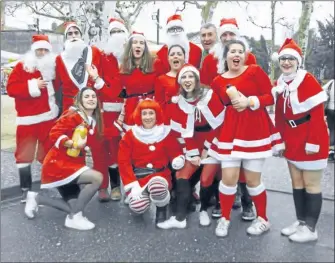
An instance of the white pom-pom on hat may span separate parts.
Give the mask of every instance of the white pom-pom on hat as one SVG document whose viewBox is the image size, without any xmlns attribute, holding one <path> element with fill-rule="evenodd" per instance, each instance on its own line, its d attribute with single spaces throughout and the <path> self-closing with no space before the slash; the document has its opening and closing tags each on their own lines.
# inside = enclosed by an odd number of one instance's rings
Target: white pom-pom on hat
<svg viewBox="0 0 335 263">
<path fill-rule="evenodd" d="M 171 98 L 171 102 L 175 104 L 178 103 L 179 99 L 179 96 L 172 96 Z"/>
<path fill-rule="evenodd" d="M 271 57 L 271 60 L 274 62 L 278 62 L 279 60 L 279 53 L 278 52 L 274 52 Z"/>
<path fill-rule="evenodd" d="M 90 147 L 89 146 L 85 146 L 84 149 L 86 152 L 90 151 Z"/>
</svg>

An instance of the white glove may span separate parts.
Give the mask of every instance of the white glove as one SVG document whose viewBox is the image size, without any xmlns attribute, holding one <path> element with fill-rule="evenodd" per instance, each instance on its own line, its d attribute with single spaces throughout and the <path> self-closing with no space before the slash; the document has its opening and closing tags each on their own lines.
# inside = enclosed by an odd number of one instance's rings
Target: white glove
<svg viewBox="0 0 335 263">
<path fill-rule="evenodd" d="M 173 159 L 172 164 L 172 168 L 176 170 L 179 170 L 184 166 L 185 162 L 185 157 L 181 155 Z"/>
<path fill-rule="evenodd" d="M 136 183 L 131 189 L 130 197 L 135 200 L 137 200 L 141 199 L 143 190 L 137 181 L 137 185 Z"/>
</svg>

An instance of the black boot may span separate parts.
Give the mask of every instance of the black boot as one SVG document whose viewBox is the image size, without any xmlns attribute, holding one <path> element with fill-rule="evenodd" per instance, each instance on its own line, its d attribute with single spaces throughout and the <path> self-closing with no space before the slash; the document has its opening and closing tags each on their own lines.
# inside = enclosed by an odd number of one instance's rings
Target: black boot
<svg viewBox="0 0 335 263">
<path fill-rule="evenodd" d="M 239 183 L 238 182 L 241 193 L 242 214 L 242 219 L 247 221 L 251 221 L 255 219 L 257 217 L 253 208 L 253 204 L 252 199 L 247 189 L 246 184 L 247 183 Z"/>
<path fill-rule="evenodd" d="M 25 203 L 26 202 L 27 192 L 31 190 L 32 186 L 32 178 L 31 169 L 31 165 L 28 165 L 28 166 L 17 169 L 19 170 L 20 182 L 20 187 L 22 191 L 22 194 L 21 203 Z"/>
<path fill-rule="evenodd" d="M 167 205 L 163 207 L 156 207 L 156 216 L 155 221 L 156 225 L 159 223 L 161 223 L 167 220 Z"/>
<path fill-rule="evenodd" d="M 121 194 L 120 183 L 120 179 L 118 167 L 114 168 L 109 167 L 108 169 L 109 171 L 110 182 L 111 190 L 111 200 L 116 201 L 122 200 L 121 199 Z"/>
<path fill-rule="evenodd" d="M 201 186 L 200 191 L 200 201 L 201 205 L 200 212 L 203 211 L 207 211 L 212 194 L 212 186 L 206 187 Z"/>
<path fill-rule="evenodd" d="M 215 180 L 213 184 L 213 189 L 215 197 L 215 202 L 214 207 L 212 211 L 212 218 L 220 218 L 222 216 L 220 204 L 219 193 L 219 180 Z"/>
<path fill-rule="evenodd" d="M 178 179 L 176 182 L 176 195 L 177 193 L 176 200 L 176 218 L 178 221 L 182 221 L 186 219 L 187 211 L 187 204 L 189 203 L 190 199 L 191 187 L 189 181 L 186 179 Z"/>
<path fill-rule="evenodd" d="M 234 199 L 233 209 L 238 209 L 242 206 L 241 201 L 242 203 L 241 198 L 242 193 L 241 195 L 240 183 L 238 183 L 237 186 L 237 191 L 235 195 L 235 201 Z"/>
</svg>

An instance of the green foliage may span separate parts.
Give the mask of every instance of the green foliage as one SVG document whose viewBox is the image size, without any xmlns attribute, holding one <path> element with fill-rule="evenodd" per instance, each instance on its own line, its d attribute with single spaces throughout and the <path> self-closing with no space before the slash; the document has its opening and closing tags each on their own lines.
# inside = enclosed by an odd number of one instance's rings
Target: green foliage
<svg viewBox="0 0 335 263">
<path fill-rule="evenodd" d="M 268 45 L 263 35 L 261 35 L 260 40 L 256 40 L 252 37 L 250 38 L 246 37 L 247 41 L 248 40 L 251 51 L 256 57 L 257 61 L 257 64 L 261 66 L 264 71 L 268 74 L 270 74 L 270 58 Z"/>
</svg>

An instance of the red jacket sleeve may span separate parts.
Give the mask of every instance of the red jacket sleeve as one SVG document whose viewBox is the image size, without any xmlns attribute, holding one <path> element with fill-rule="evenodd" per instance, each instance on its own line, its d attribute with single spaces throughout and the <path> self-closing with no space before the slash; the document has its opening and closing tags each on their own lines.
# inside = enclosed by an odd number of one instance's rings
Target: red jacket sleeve
<svg viewBox="0 0 335 263">
<path fill-rule="evenodd" d="M 254 65 L 255 70 L 254 79 L 257 84 L 257 89 L 258 87 L 259 94 L 254 96 L 250 96 L 249 99 L 252 103 L 253 105 L 249 107 L 253 110 L 256 110 L 260 108 L 265 108 L 266 106 L 270 106 L 274 104 L 274 99 L 271 92 L 272 87 L 270 79 L 260 66 L 256 65 Z"/>
<path fill-rule="evenodd" d="M 37 79 L 27 79 L 24 73 L 25 73 L 22 62 L 19 62 L 14 68 L 10 74 L 8 79 L 7 86 L 7 92 L 10 97 L 24 99 L 35 98 L 40 96 L 42 91 L 38 88 L 37 83 Z"/>
<path fill-rule="evenodd" d="M 131 137 L 131 130 L 130 130 L 126 132 L 126 133 L 122 138 L 119 144 L 118 158 L 119 172 L 126 192 L 130 190 L 135 183 L 137 183 L 137 179 L 133 171 L 133 168 L 131 158 L 131 154 L 134 149 L 133 148 Z"/>
<path fill-rule="evenodd" d="M 218 74 L 217 72 L 217 68 L 216 64 L 217 62 L 214 58 L 212 54 L 210 54 L 206 56 L 203 62 L 202 66 L 200 70 L 200 82 L 205 85 L 210 86 L 213 81 Z"/>
<path fill-rule="evenodd" d="M 167 154 L 169 157 L 170 161 L 171 161 L 175 158 L 183 154 L 182 146 L 180 144 L 177 139 L 177 133 L 176 133 L 173 131 L 171 131 L 165 140 L 166 140 Z"/>
<path fill-rule="evenodd" d="M 246 60 L 245 65 L 248 65 L 257 64 L 257 60 L 255 55 L 254 54 L 250 52 L 250 54 L 249 52 Z"/>
</svg>

